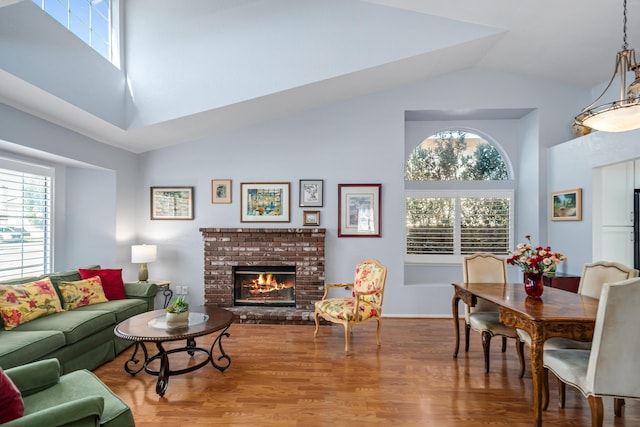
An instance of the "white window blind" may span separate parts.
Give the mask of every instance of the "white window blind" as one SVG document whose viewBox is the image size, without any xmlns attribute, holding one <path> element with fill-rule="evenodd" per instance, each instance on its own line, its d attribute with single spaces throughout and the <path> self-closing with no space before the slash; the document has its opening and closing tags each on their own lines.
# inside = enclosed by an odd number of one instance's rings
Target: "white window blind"
<svg viewBox="0 0 640 427">
<path fill-rule="evenodd" d="M 487 252 L 497 254 L 507 254 L 512 245 L 513 225 L 513 190 L 464 190 L 450 191 L 408 190 L 406 194 L 406 243 L 406 258 L 408 262 L 458 262 L 462 256 L 478 252 Z"/>
<path fill-rule="evenodd" d="M 0 159 L 0 280 L 38 275 L 50 272 L 52 255 L 51 246 L 52 206 L 52 187 L 53 169 L 46 167 L 8 160 Z"/>
</svg>

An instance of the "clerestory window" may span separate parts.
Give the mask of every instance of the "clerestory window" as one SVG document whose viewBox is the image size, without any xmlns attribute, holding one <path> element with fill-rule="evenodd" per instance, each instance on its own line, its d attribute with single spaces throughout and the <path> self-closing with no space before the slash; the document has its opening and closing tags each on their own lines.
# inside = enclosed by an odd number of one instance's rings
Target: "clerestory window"
<svg viewBox="0 0 640 427">
<path fill-rule="evenodd" d="M 507 254 L 512 243 L 513 225 L 513 190 L 500 185 L 492 185 L 493 182 L 508 180 L 508 169 L 499 151 L 490 143 L 480 136 L 463 131 L 448 131 L 439 133 L 427 138 L 414 149 L 405 165 L 406 197 L 406 261 L 411 262 L 459 262 L 462 256 L 477 252 L 488 252 L 496 254 Z M 446 183 L 446 188 L 435 188 L 435 183 Z M 485 182 L 479 186 L 478 181 Z"/>
<path fill-rule="evenodd" d="M 110 50 L 111 6 L 111 0 L 31 0 L 37 5 L 61 24 L 108 60 L 111 60 Z"/>
</svg>

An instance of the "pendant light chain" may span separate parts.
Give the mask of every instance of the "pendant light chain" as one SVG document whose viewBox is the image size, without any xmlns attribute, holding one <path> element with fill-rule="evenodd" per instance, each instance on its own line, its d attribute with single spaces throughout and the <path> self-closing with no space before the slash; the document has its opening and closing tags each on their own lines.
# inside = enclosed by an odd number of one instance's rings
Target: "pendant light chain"
<svg viewBox="0 0 640 427">
<path fill-rule="evenodd" d="M 623 0 L 623 43 L 622 50 L 624 51 L 628 50 L 627 33 L 627 0 Z"/>
</svg>

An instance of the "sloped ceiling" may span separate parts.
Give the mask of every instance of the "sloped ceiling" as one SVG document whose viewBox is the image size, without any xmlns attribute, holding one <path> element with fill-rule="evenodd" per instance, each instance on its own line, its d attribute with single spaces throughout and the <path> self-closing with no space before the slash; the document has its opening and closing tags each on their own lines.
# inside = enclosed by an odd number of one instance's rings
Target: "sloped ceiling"
<svg viewBox="0 0 640 427">
<path fill-rule="evenodd" d="M 622 44 L 622 2 L 591 0 L 482 0 L 431 1 L 409 0 L 191 0 L 187 3 L 176 0 L 129 0 L 124 3 L 125 65 L 114 80 L 114 87 L 98 103 L 96 93 L 78 89 L 82 83 L 71 81 L 66 91 L 59 91 L 60 85 L 47 85 L 46 69 L 35 75 L 28 58 L 0 58 L 0 102 L 107 143 L 138 153 L 285 116 L 289 114 L 473 67 L 501 70 L 588 88 L 601 84 L 612 74 L 615 54 Z M 0 0 L 0 24 L 7 23 L 0 31 L 0 49 L 23 52 L 40 48 L 24 44 L 17 25 L 36 22 L 38 10 L 27 0 L 18 3 Z M 629 0 L 629 21 L 640 20 L 640 0 Z M 629 44 L 640 37 L 630 24 Z"/>
</svg>

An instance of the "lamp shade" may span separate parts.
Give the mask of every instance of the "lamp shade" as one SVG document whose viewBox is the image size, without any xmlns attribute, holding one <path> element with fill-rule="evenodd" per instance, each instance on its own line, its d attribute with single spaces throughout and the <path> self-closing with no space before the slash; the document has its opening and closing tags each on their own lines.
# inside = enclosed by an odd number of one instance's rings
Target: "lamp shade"
<svg viewBox="0 0 640 427">
<path fill-rule="evenodd" d="M 132 245 L 131 250 L 131 263 L 145 263 L 152 262 L 156 261 L 157 257 L 157 249 L 156 245 L 141 245 Z"/>
</svg>

